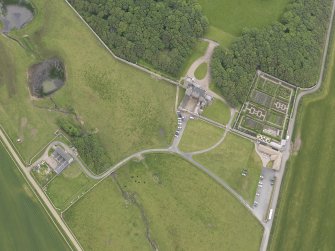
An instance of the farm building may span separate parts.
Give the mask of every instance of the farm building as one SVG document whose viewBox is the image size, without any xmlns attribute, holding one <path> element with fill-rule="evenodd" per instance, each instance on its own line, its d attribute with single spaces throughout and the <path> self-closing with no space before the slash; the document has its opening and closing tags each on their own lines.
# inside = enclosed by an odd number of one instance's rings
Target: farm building
<svg viewBox="0 0 335 251">
<path fill-rule="evenodd" d="M 54 170 L 57 174 L 59 174 L 67 167 L 72 163 L 74 159 L 73 158 L 70 154 L 66 153 L 62 148 L 59 147 L 58 146 L 52 154 L 53 159 L 57 162 L 57 166 L 56 167 Z"/>
</svg>

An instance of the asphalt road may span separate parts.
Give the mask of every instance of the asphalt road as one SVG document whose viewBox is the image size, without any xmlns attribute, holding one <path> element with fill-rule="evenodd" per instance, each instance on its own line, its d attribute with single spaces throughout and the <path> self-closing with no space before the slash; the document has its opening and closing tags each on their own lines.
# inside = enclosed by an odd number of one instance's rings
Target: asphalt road
<svg viewBox="0 0 335 251">
<path fill-rule="evenodd" d="M 311 88 L 300 89 L 301 91 L 297 96 L 295 104 L 291 118 L 288 127 L 288 134 L 292 141 L 292 136 L 294 128 L 299 104 L 302 98 L 307 95 L 318 91 L 322 84 L 322 81 L 324 76 L 325 68 L 329 46 L 330 39 L 335 9 L 335 0 L 333 2 L 332 10 L 327 33 L 325 40 L 325 45 L 323 53 L 318 82 Z M 286 163 L 289 158 L 290 154 L 290 144 L 287 144 L 287 146 L 283 153 L 283 157 L 280 170 L 277 174 L 277 182 L 274 188 L 273 197 L 271 207 L 274 211 L 273 212 L 274 216 L 277 205 L 278 199 L 283 176 L 285 172 Z M 261 251 L 266 251 L 268 246 L 269 239 L 273 223 L 273 219 L 266 223 L 264 227 L 264 232 L 262 242 L 260 248 Z"/>
<path fill-rule="evenodd" d="M 24 175 L 32 186 L 43 202 L 48 208 L 50 213 L 52 214 L 53 218 L 62 229 L 63 231 L 67 236 L 73 244 L 77 250 L 82 250 L 82 249 L 79 243 L 67 226 L 61 218 L 55 209 L 52 205 L 43 191 L 30 174 L 30 169 L 26 168 L 24 164 L 21 161 L 19 157 L 16 152 L 11 145 L 1 129 L 0 130 L 0 137 L 2 141 L 5 145 L 18 165 Z"/>
</svg>

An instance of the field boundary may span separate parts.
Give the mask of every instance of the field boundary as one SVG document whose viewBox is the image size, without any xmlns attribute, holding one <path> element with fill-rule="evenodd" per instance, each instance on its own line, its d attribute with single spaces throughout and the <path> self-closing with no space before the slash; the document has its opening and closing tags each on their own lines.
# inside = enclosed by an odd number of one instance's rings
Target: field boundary
<svg viewBox="0 0 335 251">
<path fill-rule="evenodd" d="M 35 190 L 27 179 L 25 175 L 23 174 L 21 169 L 18 165 L 16 161 L 13 157 L 9 150 L 8 150 L 6 145 L 4 143 L 2 138 L 0 138 L 0 142 L 1 144 L 4 148 L 8 155 L 11 159 L 16 167 L 23 178 L 25 182 L 33 193 L 42 207 L 49 217 L 59 233 L 60 233 L 62 237 L 65 241 L 71 250 L 74 250 L 68 241 L 68 240 L 64 235 L 63 231 L 59 228 L 58 224 L 55 222 L 54 218 L 49 212 L 45 206 L 45 205 L 37 194 Z"/>
<path fill-rule="evenodd" d="M 139 70 L 149 74 L 156 77 L 156 78 L 160 80 L 164 80 L 172 84 L 185 88 L 181 83 L 168 78 L 152 71 L 144 67 L 126 60 L 115 55 L 113 52 L 98 35 L 85 20 L 76 10 L 68 1 L 69 0 L 64 0 L 67 4 L 75 13 L 79 18 L 89 29 L 95 36 L 103 46 L 113 57 L 114 58 L 119 61 L 135 68 Z"/>
</svg>

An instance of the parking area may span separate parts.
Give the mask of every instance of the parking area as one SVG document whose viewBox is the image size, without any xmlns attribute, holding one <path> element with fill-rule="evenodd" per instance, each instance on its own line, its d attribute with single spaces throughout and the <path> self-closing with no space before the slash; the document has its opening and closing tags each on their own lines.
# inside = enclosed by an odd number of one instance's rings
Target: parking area
<svg viewBox="0 0 335 251">
<path fill-rule="evenodd" d="M 187 121 L 188 120 L 190 116 L 188 113 L 184 112 L 182 112 L 178 110 L 177 113 L 177 122 L 176 129 L 174 137 L 173 146 L 177 147 L 181 139 L 183 133 L 186 127 Z"/>
<path fill-rule="evenodd" d="M 253 209 L 258 218 L 262 220 L 263 222 L 266 217 L 267 217 L 267 213 L 268 207 L 271 197 L 272 192 L 276 178 L 274 178 L 276 173 L 277 172 L 273 170 L 268 168 L 262 168 L 262 170 L 257 189 L 254 201 Z"/>
</svg>

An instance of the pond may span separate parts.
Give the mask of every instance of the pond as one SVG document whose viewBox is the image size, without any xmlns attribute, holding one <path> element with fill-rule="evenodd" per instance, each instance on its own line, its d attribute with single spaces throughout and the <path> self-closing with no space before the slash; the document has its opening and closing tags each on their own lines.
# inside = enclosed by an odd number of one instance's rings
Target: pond
<svg viewBox="0 0 335 251">
<path fill-rule="evenodd" d="M 19 29 L 23 27 L 26 24 L 32 21 L 33 17 L 33 12 L 28 8 L 24 6 L 20 5 L 13 5 L 9 4 L 11 5 L 6 5 L 3 9 L 2 14 L 0 14 L 0 20 L 2 23 L 2 28 L 1 32 L 6 33 L 10 32 L 13 29 Z"/>
<path fill-rule="evenodd" d="M 66 76 L 64 63 L 60 59 L 56 58 L 45 59 L 43 62 L 41 62 L 33 65 L 29 68 L 28 73 L 28 82 L 30 91 L 33 96 L 40 98 L 47 96 L 55 92 L 59 89 L 64 85 Z"/>
</svg>

